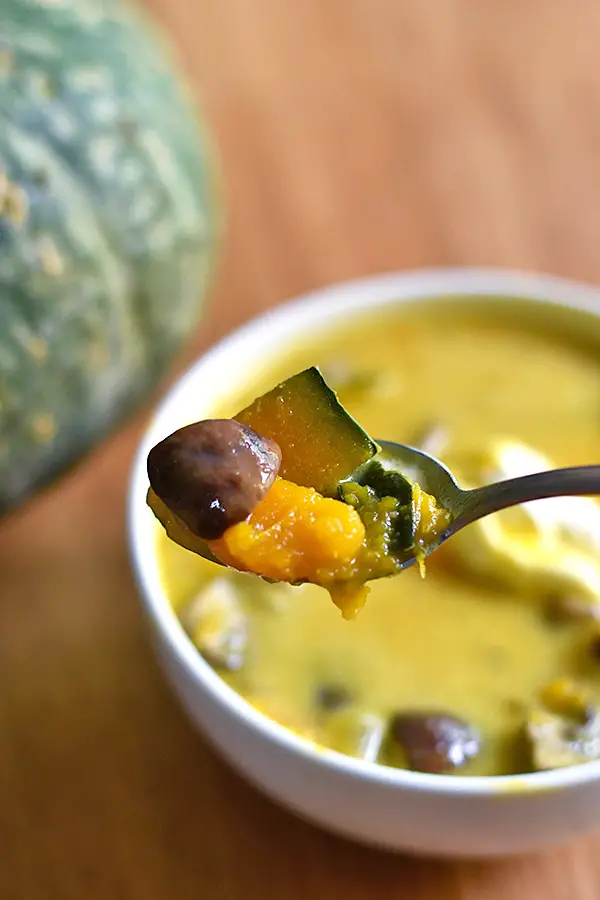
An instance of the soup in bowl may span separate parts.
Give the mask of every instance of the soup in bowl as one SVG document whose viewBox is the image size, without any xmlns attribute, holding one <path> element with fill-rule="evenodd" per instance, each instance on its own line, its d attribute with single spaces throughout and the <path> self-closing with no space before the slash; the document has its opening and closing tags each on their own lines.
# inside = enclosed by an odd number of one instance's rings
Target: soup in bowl
<svg viewBox="0 0 600 900">
<path fill-rule="evenodd" d="M 202 358 L 166 397 L 140 447 L 132 481 L 130 519 L 134 565 L 168 675 L 189 711 L 230 760 L 273 795 L 315 821 L 367 841 L 424 852 L 476 855 L 524 851 L 595 826 L 600 754 L 600 505 L 592 497 L 539 501 L 474 523 L 428 557 L 424 575 L 415 568 L 371 583 L 367 602 L 356 618 L 346 622 L 321 586 L 274 584 L 212 563 L 171 542 L 146 505 L 148 450 L 177 428 L 202 419 L 231 417 L 278 382 L 316 365 L 345 407 L 372 437 L 421 446 L 446 463 L 466 487 L 556 466 L 591 463 L 600 459 L 600 321 L 595 314 L 599 296 L 591 289 L 551 279 L 507 273 L 454 271 L 393 276 L 336 287 L 281 308 L 246 326 Z"/>
</svg>

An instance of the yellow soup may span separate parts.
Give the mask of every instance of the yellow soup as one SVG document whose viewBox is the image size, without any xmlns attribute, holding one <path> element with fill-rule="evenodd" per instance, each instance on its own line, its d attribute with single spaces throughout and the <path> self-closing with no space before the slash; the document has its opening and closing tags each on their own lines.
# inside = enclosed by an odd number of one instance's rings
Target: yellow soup
<svg viewBox="0 0 600 900">
<path fill-rule="evenodd" d="M 424 580 L 417 570 L 372 582 L 368 601 L 357 620 L 344 621 L 321 587 L 273 584 L 211 564 L 171 542 L 157 524 L 158 551 L 165 588 L 187 631 L 205 657 L 239 693 L 272 718 L 318 742 L 355 756 L 390 765 L 461 774 L 509 774 L 569 764 L 600 755 L 600 732 L 596 733 L 596 705 L 600 702 L 600 506 L 595 499 L 570 498 L 565 501 L 545 501 L 491 517 L 466 529 L 429 558 Z M 600 461 L 600 343 L 587 319 L 537 304 L 455 301 L 422 303 L 355 322 L 285 353 L 253 379 L 249 372 L 246 391 L 202 415 L 229 416 L 282 379 L 310 365 L 318 365 L 351 414 L 375 438 L 426 444 L 469 486 L 549 466 Z M 440 766 L 434 731 L 410 720 L 416 715 L 442 718 L 449 716 L 471 729 L 454 756 Z"/>
</svg>

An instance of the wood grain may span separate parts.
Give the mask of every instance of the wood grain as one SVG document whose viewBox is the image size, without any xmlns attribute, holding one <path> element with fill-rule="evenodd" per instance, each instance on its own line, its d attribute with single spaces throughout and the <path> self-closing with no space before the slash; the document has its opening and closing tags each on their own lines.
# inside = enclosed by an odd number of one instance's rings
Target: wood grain
<svg viewBox="0 0 600 900">
<path fill-rule="evenodd" d="M 590 0 L 417 0 L 149 0 L 148 4 L 174 35 L 197 93 L 220 141 L 229 212 L 229 231 L 210 319 L 180 363 L 249 316 L 296 293 L 331 281 L 386 270 L 436 264 L 492 264 L 541 269 L 598 282 L 600 273 L 600 5 Z M 529 894 L 540 900 L 596 900 L 600 894 L 600 839 L 591 838 L 545 856 L 519 861 L 474 865 L 416 861 L 363 849 L 322 833 L 272 805 L 233 775 L 191 729 L 166 690 L 153 660 L 128 568 L 123 515 L 128 468 L 143 422 L 142 415 L 72 476 L 0 527 L 0 899 L 5 900 L 180 900 L 305 899 L 511 900 Z"/>
</svg>

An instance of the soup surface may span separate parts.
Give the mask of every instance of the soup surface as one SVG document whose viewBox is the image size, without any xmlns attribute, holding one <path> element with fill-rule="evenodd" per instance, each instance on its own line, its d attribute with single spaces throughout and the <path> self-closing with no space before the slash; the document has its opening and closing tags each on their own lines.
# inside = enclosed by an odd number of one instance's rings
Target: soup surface
<svg viewBox="0 0 600 900">
<path fill-rule="evenodd" d="M 237 691 L 272 718 L 317 742 L 382 764 L 419 767 L 395 736 L 398 717 L 413 712 L 450 714 L 475 729 L 478 753 L 466 753 L 455 774 L 508 774 L 584 760 L 586 753 L 539 762 L 531 736 L 531 716 L 541 715 L 544 730 L 554 726 L 543 717 L 572 712 L 579 726 L 590 726 L 600 699 L 600 632 L 596 604 L 600 604 L 600 504 L 584 497 L 583 506 L 543 501 L 471 526 L 430 557 L 424 580 L 416 570 L 372 583 L 368 603 L 355 621 L 344 621 L 321 587 L 274 585 L 212 565 L 169 541 L 157 524 L 158 553 L 164 584 L 175 610 L 205 656 Z M 247 379 L 245 388 L 214 409 L 202 408 L 202 416 L 228 416 L 284 378 L 308 366 L 317 364 L 351 413 L 373 437 L 415 444 L 426 442 L 469 486 L 536 468 L 537 459 L 555 466 L 600 461 L 600 336 L 592 319 L 539 304 L 457 300 L 413 304 L 393 313 L 380 312 L 314 338 L 307 345 L 291 348 Z"/>
</svg>

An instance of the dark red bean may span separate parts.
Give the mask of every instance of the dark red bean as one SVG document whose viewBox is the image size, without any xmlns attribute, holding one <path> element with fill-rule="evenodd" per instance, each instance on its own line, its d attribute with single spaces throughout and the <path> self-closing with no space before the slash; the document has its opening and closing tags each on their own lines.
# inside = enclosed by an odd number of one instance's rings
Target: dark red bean
<svg viewBox="0 0 600 900">
<path fill-rule="evenodd" d="M 318 687 L 315 692 L 315 704 L 319 710 L 330 712 L 340 709 L 350 704 L 352 698 L 348 689 L 342 685 L 330 684 L 323 684 Z"/>
<path fill-rule="evenodd" d="M 151 488 L 163 503 L 184 522 L 193 533 L 204 540 L 212 540 L 220 537 L 229 527 L 246 519 L 264 496 L 275 480 L 281 461 L 281 451 L 274 441 L 260 436 L 251 428 L 231 419 L 205 420 L 179 429 L 152 448 L 148 456 L 147 467 Z"/>
<path fill-rule="evenodd" d="M 600 662 L 600 634 L 597 634 L 592 637 L 590 644 L 590 652 L 592 657 L 595 661 Z"/>
<path fill-rule="evenodd" d="M 411 769 L 431 773 L 446 773 L 462 766 L 479 752 L 480 740 L 477 732 L 469 723 L 449 714 L 411 711 L 395 714 L 390 721 L 390 736 L 401 748 Z"/>
<path fill-rule="evenodd" d="M 547 621 L 558 624 L 579 621 L 597 621 L 600 617 L 600 610 L 598 605 L 581 596 L 573 594 L 556 594 L 548 597 L 544 605 L 544 611 Z"/>
</svg>

